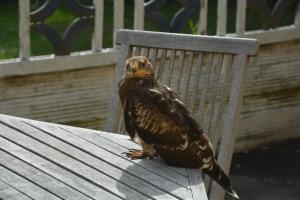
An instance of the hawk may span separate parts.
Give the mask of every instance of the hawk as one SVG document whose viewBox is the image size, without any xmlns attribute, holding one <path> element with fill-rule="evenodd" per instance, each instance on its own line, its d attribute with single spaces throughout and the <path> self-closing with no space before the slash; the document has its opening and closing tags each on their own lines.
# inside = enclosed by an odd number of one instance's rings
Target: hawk
<svg viewBox="0 0 300 200">
<path fill-rule="evenodd" d="M 232 188 L 231 182 L 228 177 L 216 162 L 212 146 L 210 140 L 193 118 L 184 104 L 170 88 L 161 84 L 155 79 L 154 72 L 152 65 L 146 57 L 140 56 L 135 56 L 128 59 L 125 64 L 124 75 L 118 84 L 119 90 L 119 95 L 124 112 L 124 120 L 127 131 L 132 140 L 137 141 L 141 144 L 142 150 L 133 149 L 125 154 L 132 159 L 151 158 L 158 155 L 169 165 L 188 168 L 199 168 L 213 179 L 229 194 L 237 198 L 239 197 Z"/>
</svg>

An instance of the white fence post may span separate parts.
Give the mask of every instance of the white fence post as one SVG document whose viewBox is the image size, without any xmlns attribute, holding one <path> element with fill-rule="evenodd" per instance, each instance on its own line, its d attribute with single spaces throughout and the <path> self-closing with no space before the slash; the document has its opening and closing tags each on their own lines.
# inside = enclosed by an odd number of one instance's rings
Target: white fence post
<svg viewBox="0 0 300 200">
<path fill-rule="evenodd" d="M 207 17 L 208 1 L 206 0 L 200 0 L 200 8 L 199 23 L 197 33 L 200 34 L 207 34 Z"/>
<path fill-rule="evenodd" d="M 19 58 L 22 60 L 29 60 L 30 56 L 30 0 L 19 0 Z"/>
<path fill-rule="evenodd" d="M 144 0 L 135 0 L 134 3 L 134 29 L 141 30 L 145 29 L 144 28 Z"/>
<path fill-rule="evenodd" d="M 94 24 L 94 30 L 93 37 L 92 48 L 93 52 L 101 51 L 102 50 L 103 40 L 103 20 L 104 12 L 103 14 L 104 8 L 104 1 L 102 0 L 94 0 L 95 15 Z"/>
<path fill-rule="evenodd" d="M 247 0 L 237 0 L 237 5 L 236 22 L 236 33 L 237 35 L 241 35 L 244 34 L 245 30 L 246 20 L 246 14 Z"/>
<path fill-rule="evenodd" d="M 124 22 L 124 0 L 114 0 L 114 14 L 113 19 L 114 23 L 113 28 L 113 34 L 114 41 L 113 39 L 113 44 L 115 47 L 115 39 L 116 33 L 118 30 L 123 28 Z"/>
<path fill-rule="evenodd" d="M 227 0 L 218 0 L 217 13 L 217 35 L 224 35 L 226 34 L 227 20 Z"/>
<path fill-rule="evenodd" d="M 300 28 L 300 3 L 298 3 L 295 14 L 295 19 L 294 23 L 296 28 Z"/>
</svg>

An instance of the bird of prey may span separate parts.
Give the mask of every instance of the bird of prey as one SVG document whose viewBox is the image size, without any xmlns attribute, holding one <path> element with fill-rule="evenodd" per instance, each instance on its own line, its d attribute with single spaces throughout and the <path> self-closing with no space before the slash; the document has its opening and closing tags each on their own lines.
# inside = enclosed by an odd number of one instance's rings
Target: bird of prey
<svg viewBox="0 0 300 200">
<path fill-rule="evenodd" d="M 191 115 L 184 104 L 170 88 L 161 84 L 155 79 L 154 72 L 152 65 L 146 57 L 140 56 L 135 56 L 128 59 L 125 64 L 124 75 L 118 84 L 119 90 L 119 95 L 124 111 L 124 120 L 127 131 L 132 140 L 137 141 L 141 144 L 143 150 L 132 149 L 125 153 L 130 159 L 151 158 L 158 155 L 168 164 L 177 167 L 194 168 L 199 168 L 213 179 L 229 194 L 237 198 L 239 197 L 232 188 L 231 182 L 228 177 L 217 163 L 214 156 L 213 148 L 209 139 Z"/>
</svg>

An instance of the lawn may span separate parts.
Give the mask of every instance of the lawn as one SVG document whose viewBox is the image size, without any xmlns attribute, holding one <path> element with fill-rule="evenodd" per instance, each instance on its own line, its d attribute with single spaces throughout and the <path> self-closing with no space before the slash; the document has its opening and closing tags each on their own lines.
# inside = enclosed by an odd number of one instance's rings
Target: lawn
<svg viewBox="0 0 300 200">
<path fill-rule="evenodd" d="M 19 43 L 18 34 L 18 5 L 16 1 L 13 1 L 9 3 L 0 2 L 0 59 L 14 58 L 18 57 L 19 52 L 18 47 Z M 46 23 L 52 25 L 61 35 L 68 24 L 72 22 L 76 17 L 67 10 L 62 7 L 46 20 Z M 104 33 L 103 44 L 104 48 L 112 47 L 113 11 L 113 2 L 105 0 L 104 17 Z M 53 53 L 53 49 L 48 41 L 40 35 L 32 31 L 31 34 L 31 55 L 44 55 Z M 73 51 L 82 51 L 91 49 L 91 37 L 93 30 L 92 24 L 87 29 L 83 30 L 76 40 L 76 42 L 73 47 Z M 216 31 L 216 0 L 209 0 L 208 21 L 208 35 L 214 35 Z M 235 31 L 235 20 L 236 0 L 230 0 L 228 6 L 228 18 L 227 31 L 230 33 Z M 124 26 L 126 28 L 133 28 L 133 5 L 132 1 L 126 0 Z M 162 9 L 162 11 L 167 17 L 171 21 L 172 16 L 180 9 L 180 5 L 174 1 L 169 1 Z M 247 30 L 259 29 L 260 25 L 260 20 L 250 9 L 247 13 Z M 189 21 L 183 31 L 186 33 L 194 33 L 197 28 L 197 17 Z M 289 24 L 293 24 L 294 8 L 289 13 L 288 11 L 282 22 L 283 25 Z M 158 28 L 150 22 L 146 20 L 145 23 L 145 30 L 153 30 L 158 31 Z M 32 11 L 38 7 L 36 3 L 32 3 Z M 85 0 L 85 3 L 91 3 L 93 0 Z"/>
</svg>

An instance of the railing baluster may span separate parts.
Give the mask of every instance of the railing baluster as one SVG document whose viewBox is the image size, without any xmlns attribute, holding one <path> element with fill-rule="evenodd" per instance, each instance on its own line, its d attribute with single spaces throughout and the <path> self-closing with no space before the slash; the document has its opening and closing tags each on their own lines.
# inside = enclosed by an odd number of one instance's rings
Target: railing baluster
<svg viewBox="0 0 300 200">
<path fill-rule="evenodd" d="M 94 26 L 94 30 L 92 48 L 93 52 L 101 51 L 102 50 L 103 40 L 103 15 L 104 1 L 102 0 L 94 0 L 95 13 Z"/>
<path fill-rule="evenodd" d="M 144 0 L 135 0 L 134 3 L 134 29 L 141 30 L 145 29 L 144 28 Z"/>
<path fill-rule="evenodd" d="M 246 18 L 246 12 L 247 0 L 238 0 L 237 2 L 237 6 L 236 23 L 236 32 L 239 36 L 240 35 L 244 34 L 245 30 Z"/>
<path fill-rule="evenodd" d="M 115 40 L 116 32 L 120 29 L 122 29 L 124 24 L 124 0 L 114 0 L 114 25 L 113 30 L 114 36 L 114 40 L 115 41 Z M 115 42 L 114 42 L 114 47 L 115 46 Z"/>
<path fill-rule="evenodd" d="M 200 12 L 199 19 L 198 34 L 206 34 L 207 32 L 207 15 L 208 5 L 207 7 L 208 3 L 207 0 L 201 0 L 200 3 Z"/>
<path fill-rule="evenodd" d="M 19 42 L 20 40 L 19 47 L 19 54 L 20 60 L 29 60 L 30 58 L 30 0 L 19 0 Z"/>
<path fill-rule="evenodd" d="M 295 16 L 295 20 L 294 21 L 295 27 L 300 28 L 300 2 L 299 2 L 296 9 Z"/>
<path fill-rule="evenodd" d="M 227 0 L 218 0 L 217 13 L 217 35 L 224 35 L 226 34 L 227 16 Z"/>
</svg>

